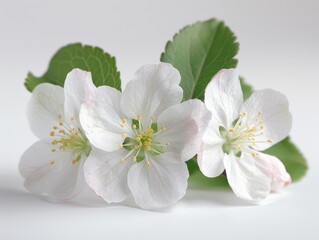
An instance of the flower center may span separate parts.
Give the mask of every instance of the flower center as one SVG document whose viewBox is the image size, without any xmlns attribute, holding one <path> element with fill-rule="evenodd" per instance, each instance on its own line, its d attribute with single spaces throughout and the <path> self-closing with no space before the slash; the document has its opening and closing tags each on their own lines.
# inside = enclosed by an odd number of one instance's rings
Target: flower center
<svg viewBox="0 0 319 240">
<path fill-rule="evenodd" d="M 152 149 L 152 142 L 154 130 L 151 128 L 147 128 L 146 130 L 142 132 L 136 137 L 136 141 L 137 141 L 139 147 L 144 147 L 147 151 L 151 151 Z"/>
<path fill-rule="evenodd" d="M 62 116 L 60 113 L 58 116 L 59 124 L 52 127 L 53 130 L 50 133 L 50 135 L 53 139 L 51 143 L 53 147 L 50 152 L 55 152 L 60 151 L 65 152 L 70 151 L 74 153 L 74 157 L 72 161 L 73 165 L 77 163 L 81 160 L 81 155 L 84 154 L 88 156 L 91 150 L 91 147 L 88 140 L 78 127 L 76 126 L 74 117 L 70 117 L 70 124 L 64 123 L 62 121 Z M 53 160 L 51 163 L 52 164 L 56 163 Z"/>
<path fill-rule="evenodd" d="M 231 128 L 227 129 L 220 127 L 220 132 L 225 141 L 223 147 L 224 152 L 228 154 L 232 152 L 237 156 L 241 155 L 242 151 L 246 152 L 251 153 L 253 157 L 257 156 L 259 154 L 253 150 L 253 147 L 259 144 L 268 143 L 272 143 L 272 140 L 268 139 L 264 136 L 264 122 L 261 118 L 262 113 L 260 110 L 256 115 L 254 122 L 247 123 L 248 112 L 240 113 L 238 118 L 233 123 Z"/>
<path fill-rule="evenodd" d="M 139 162 L 146 159 L 147 166 L 150 167 L 150 162 L 148 159 L 148 154 L 154 155 L 158 155 L 164 153 L 165 149 L 169 144 L 167 141 L 165 144 L 154 141 L 154 137 L 161 131 L 166 131 L 166 129 L 163 125 L 159 131 L 158 128 L 158 124 L 153 122 L 155 118 L 153 115 L 150 119 L 150 124 L 146 128 L 142 125 L 141 121 L 142 117 L 139 115 L 137 115 L 136 119 L 132 119 L 131 124 L 133 135 L 128 137 L 126 133 L 121 134 L 124 139 L 125 139 L 122 145 L 121 143 L 119 147 L 123 147 L 130 152 L 124 157 L 120 159 L 123 164 L 127 159 L 132 158 L 133 162 Z M 120 125 L 123 129 L 127 123 L 127 119 L 123 119 Z"/>
</svg>

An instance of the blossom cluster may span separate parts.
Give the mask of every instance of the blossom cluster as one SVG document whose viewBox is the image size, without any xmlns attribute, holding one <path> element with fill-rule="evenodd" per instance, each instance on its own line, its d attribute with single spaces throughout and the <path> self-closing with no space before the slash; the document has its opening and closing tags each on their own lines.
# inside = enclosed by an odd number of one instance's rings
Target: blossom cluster
<svg viewBox="0 0 319 240">
<path fill-rule="evenodd" d="M 196 98 L 182 102 L 184 90 L 179 86 L 181 78 L 180 73 L 172 65 L 165 63 L 142 66 L 127 84 L 123 92 L 107 86 L 95 87 L 92 81 L 91 73 L 78 69 L 72 70 L 66 77 L 64 88 L 48 83 L 39 84 L 34 90 L 28 108 L 28 118 L 31 129 L 40 140 L 33 144 L 22 156 L 19 167 L 20 173 L 25 179 L 25 187 L 31 192 L 60 200 L 69 200 L 77 196 L 88 187 L 92 188 L 96 194 L 109 203 L 123 202 L 128 196 L 132 195 L 137 205 L 144 209 L 154 210 L 172 205 L 185 195 L 189 173 L 185 162 L 196 157 L 199 168 L 206 177 L 216 177 L 224 173 L 227 177 L 230 186 L 238 197 L 252 201 L 264 200 L 271 191 L 278 191 L 291 182 L 290 176 L 279 159 L 261 152 L 285 138 L 289 133 L 291 126 L 291 115 L 289 111 L 287 99 L 279 92 L 268 89 L 255 92 L 244 102 L 239 78 L 235 69 L 223 69 L 215 75 L 206 88 L 204 103 Z"/>
</svg>

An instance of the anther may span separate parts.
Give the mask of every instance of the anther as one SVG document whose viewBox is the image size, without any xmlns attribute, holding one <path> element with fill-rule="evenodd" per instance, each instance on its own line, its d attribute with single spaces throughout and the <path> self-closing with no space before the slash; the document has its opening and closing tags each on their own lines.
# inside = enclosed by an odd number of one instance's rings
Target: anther
<svg viewBox="0 0 319 240">
<path fill-rule="evenodd" d="M 55 134 L 56 133 L 52 131 L 51 133 L 50 131 L 50 136 L 52 136 L 52 138 Z"/>
<path fill-rule="evenodd" d="M 141 115 L 137 115 L 137 120 L 140 121 L 141 119 Z"/>
<path fill-rule="evenodd" d="M 58 127 L 57 126 L 53 126 L 53 128 L 55 131 Z"/>
<path fill-rule="evenodd" d="M 60 124 L 58 125 L 63 126 L 63 123 L 61 122 L 58 123 Z"/>
<path fill-rule="evenodd" d="M 124 124 L 121 123 L 120 126 L 122 128 L 124 128 Z"/>
<path fill-rule="evenodd" d="M 53 165 L 56 163 L 53 161 L 51 161 L 50 164 Z"/>
<path fill-rule="evenodd" d="M 56 149 L 51 149 L 51 152 L 56 152 Z"/>
<path fill-rule="evenodd" d="M 60 114 L 58 114 L 58 118 L 61 119 L 62 117 L 62 115 Z"/>
<path fill-rule="evenodd" d="M 122 120 L 123 123 L 126 123 L 127 121 L 126 117 L 125 119 L 124 117 Z"/>
<path fill-rule="evenodd" d="M 133 162 L 137 162 L 137 157 L 135 155 L 133 158 Z"/>
<path fill-rule="evenodd" d="M 132 129 L 136 129 L 136 127 L 137 127 L 134 123 L 132 127 L 134 128 Z"/>
<path fill-rule="evenodd" d="M 235 131 L 233 130 L 235 129 L 231 128 L 230 127 L 229 132 L 233 133 Z"/>
<path fill-rule="evenodd" d="M 119 148 L 122 148 L 123 146 L 123 144 L 118 144 Z"/>
<path fill-rule="evenodd" d="M 120 160 L 122 164 L 123 163 L 125 162 L 125 158 L 122 157 Z"/>
<path fill-rule="evenodd" d="M 151 165 L 151 164 L 148 160 L 146 163 L 147 167 L 150 167 Z"/>
<path fill-rule="evenodd" d="M 262 115 L 263 113 L 264 112 L 260 111 L 259 110 L 258 115 Z"/>
<path fill-rule="evenodd" d="M 126 135 L 128 134 L 125 133 L 121 134 L 122 138 L 124 138 L 124 139 L 128 136 Z"/>
<path fill-rule="evenodd" d="M 162 131 L 166 131 L 166 127 L 163 126 L 161 129 Z"/>
<path fill-rule="evenodd" d="M 273 141 L 269 139 L 268 138 L 267 142 L 272 143 Z"/>
<path fill-rule="evenodd" d="M 154 121 L 155 117 L 153 116 L 151 116 L 150 119 L 152 121 Z"/>
</svg>

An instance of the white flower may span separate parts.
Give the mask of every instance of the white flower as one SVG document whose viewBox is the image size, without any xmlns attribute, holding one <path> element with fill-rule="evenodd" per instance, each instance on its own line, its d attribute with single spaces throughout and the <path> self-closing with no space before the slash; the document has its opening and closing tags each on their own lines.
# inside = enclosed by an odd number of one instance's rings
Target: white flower
<svg viewBox="0 0 319 240">
<path fill-rule="evenodd" d="M 144 66 L 136 72 L 134 79 L 129 82 L 122 94 L 113 88 L 105 87 L 99 87 L 95 92 L 95 98 L 82 107 L 80 113 L 81 123 L 90 142 L 99 149 L 93 149 L 84 167 L 84 172 L 87 183 L 100 196 L 109 203 L 114 202 L 120 202 L 126 199 L 131 192 L 138 206 L 145 209 L 158 209 L 172 204 L 184 196 L 187 187 L 188 171 L 185 161 L 193 157 L 199 149 L 202 136 L 211 116 L 203 103 L 198 100 L 189 100 L 181 103 L 183 92 L 179 86 L 180 80 L 180 73 L 169 64 L 161 63 L 157 65 L 148 65 Z"/>
<path fill-rule="evenodd" d="M 198 155 L 198 163 L 203 174 L 209 177 L 214 177 L 219 176 L 225 169 L 229 184 L 238 197 L 249 200 L 262 200 L 272 191 L 277 191 L 290 182 L 290 177 L 282 163 L 275 157 L 259 152 L 265 150 L 271 146 L 284 139 L 288 134 L 291 128 L 291 115 L 288 108 L 288 102 L 285 96 L 280 93 L 273 90 L 267 89 L 254 92 L 251 97 L 244 102 L 243 95 L 238 76 L 234 69 L 220 71 L 212 80 L 207 87 L 205 93 L 205 104 L 212 114 L 212 118 L 206 131 L 203 137 L 203 144 Z"/>
<path fill-rule="evenodd" d="M 67 75 L 64 88 L 52 84 L 44 83 L 37 86 L 33 91 L 31 100 L 28 106 L 28 120 L 31 128 L 34 133 L 40 140 L 34 144 L 25 152 L 21 158 L 19 168 L 21 174 L 25 179 L 25 187 L 30 191 L 37 194 L 45 195 L 52 198 L 60 200 L 67 200 L 76 196 L 87 186 L 84 179 L 83 170 L 83 165 L 91 149 L 90 145 L 79 122 L 79 109 L 82 103 L 89 100 L 95 88 L 92 82 L 90 73 L 78 69 L 74 69 Z"/>
</svg>

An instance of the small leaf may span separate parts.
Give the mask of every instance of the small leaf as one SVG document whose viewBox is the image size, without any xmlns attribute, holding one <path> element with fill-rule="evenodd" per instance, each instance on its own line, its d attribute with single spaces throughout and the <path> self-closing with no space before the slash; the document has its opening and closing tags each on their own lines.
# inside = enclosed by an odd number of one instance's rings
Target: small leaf
<svg viewBox="0 0 319 240">
<path fill-rule="evenodd" d="M 120 74 L 117 70 L 115 58 L 106 53 L 101 48 L 79 44 L 81 43 L 76 43 L 65 46 L 58 50 L 51 60 L 47 72 L 41 77 L 36 77 L 31 73 L 28 74 L 25 83 L 26 88 L 31 92 L 38 84 L 45 83 L 50 83 L 61 86 L 63 87 L 66 76 L 72 69 L 77 68 L 91 72 L 94 84 L 97 86 L 107 85 L 115 88 L 119 90 L 121 89 L 121 85 Z"/>
<path fill-rule="evenodd" d="M 198 165 L 194 159 L 190 159 L 192 160 L 186 161 L 187 165 L 190 175 L 188 182 L 189 187 L 192 188 L 200 188 L 204 189 L 209 188 L 228 188 L 229 186 L 227 179 L 224 175 L 214 178 L 209 178 L 203 175 L 199 169 Z"/>
<path fill-rule="evenodd" d="M 252 93 L 253 91 L 253 90 L 252 86 L 246 83 L 243 77 L 240 77 L 241 88 L 242 88 L 244 100 L 248 99 Z"/>
<path fill-rule="evenodd" d="M 239 46 L 233 33 L 223 22 L 218 21 L 215 19 L 211 19 L 206 21 L 193 24 L 182 29 L 179 33 L 174 36 L 173 41 L 170 41 L 166 44 L 165 51 L 161 56 L 161 61 L 164 62 L 170 63 L 179 70 L 182 78 L 180 84 L 184 91 L 184 95 L 183 100 L 197 98 L 203 100 L 204 96 L 204 91 L 207 85 L 214 75 L 220 70 L 224 68 L 234 68 L 237 64 L 237 59 L 234 58 L 238 52 Z"/>
<path fill-rule="evenodd" d="M 308 169 L 306 161 L 304 157 L 297 147 L 292 143 L 289 137 L 287 137 L 287 138 L 275 145 L 265 151 L 265 153 L 275 156 L 282 161 L 285 166 L 287 171 L 291 175 L 292 181 L 297 181 L 301 179 L 306 173 L 307 169 Z"/>
</svg>

